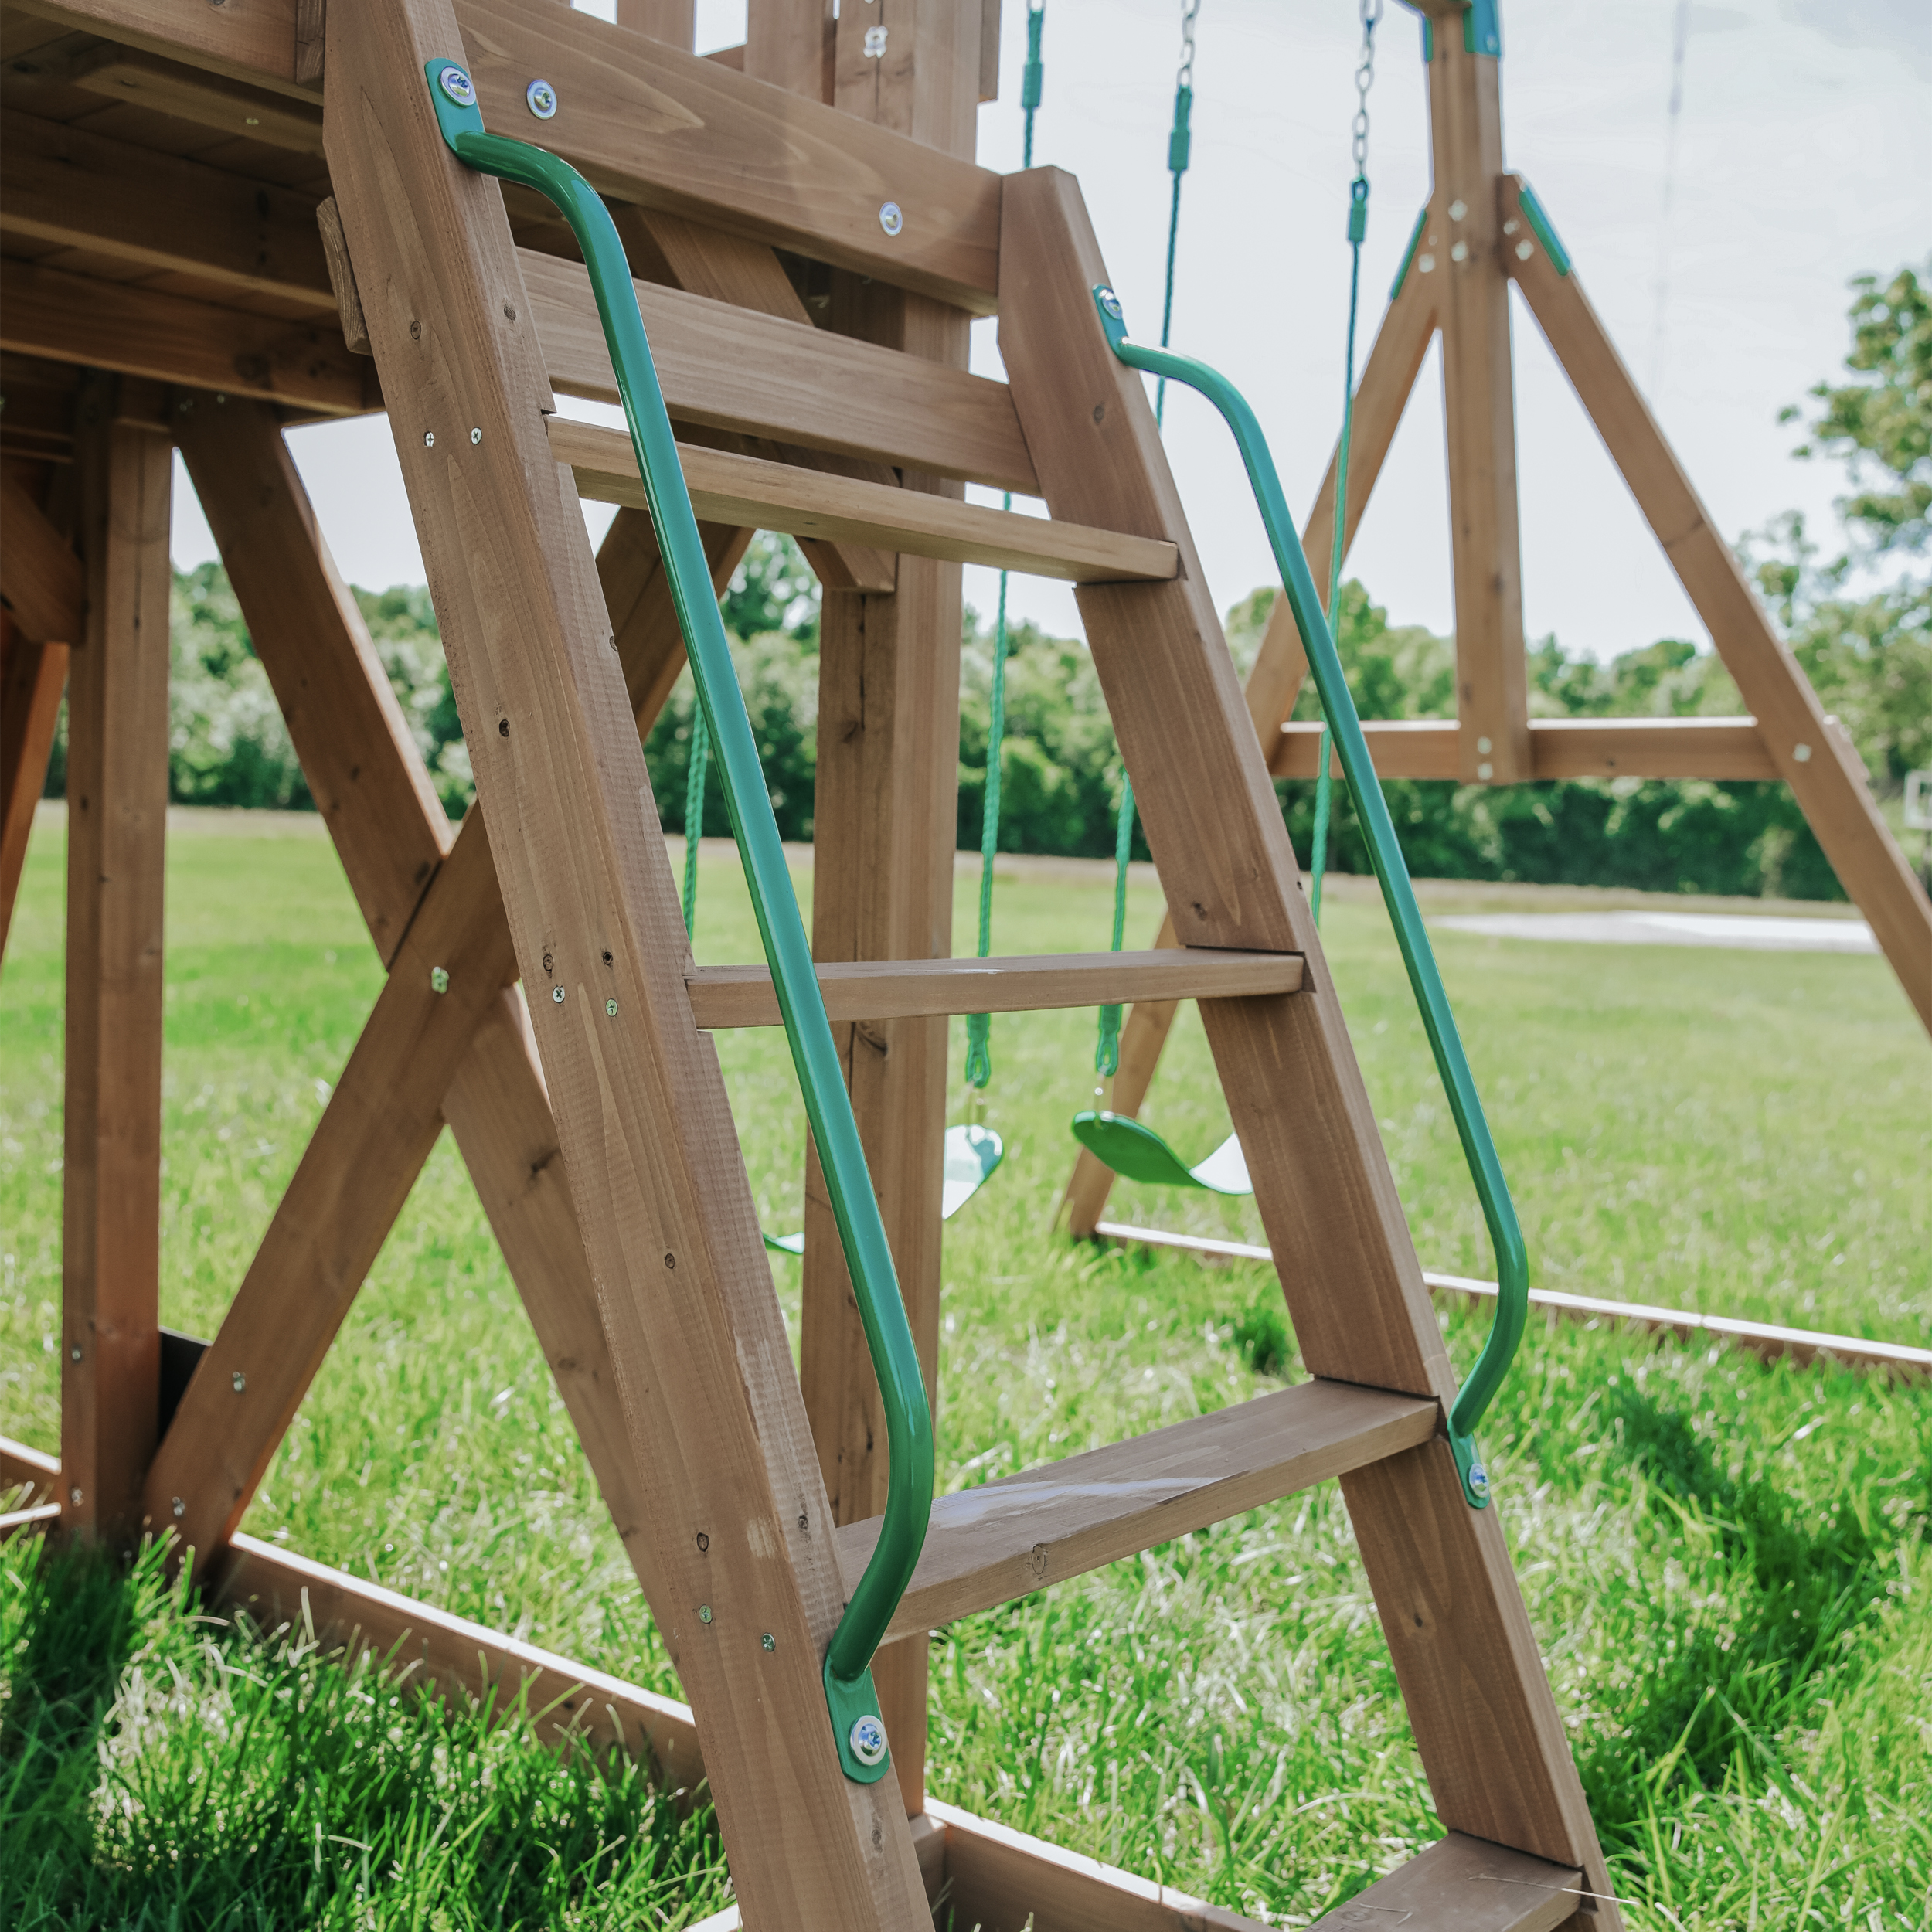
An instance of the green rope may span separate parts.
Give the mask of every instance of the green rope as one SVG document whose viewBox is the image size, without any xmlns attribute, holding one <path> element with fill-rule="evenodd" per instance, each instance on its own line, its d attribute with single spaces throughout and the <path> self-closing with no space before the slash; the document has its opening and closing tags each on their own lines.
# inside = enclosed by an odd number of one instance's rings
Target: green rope
<svg viewBox="0 0 1932 1932">
<path fill-rule="evenodd" d="M 1131 778 L 1123 765 L 1121 774 L 1121 797 L 1117 819 L 1115 897 L 1111 951 L 1121 951 L 1124 935 L 1129 860 L 1135 810 Z M 1100 1006 L 1095 1060 L 1096 1073 L 1110 1079 L 1117 1073 L 1119 1038 L 1123 1008 L 1119 1003 Z"/>
<path fill-rule="evenodd" d="M 990 702 L 986 772 L 983 798 L 977 957 L 990 955 L 994 875 L 1001 812 L 1002 750 L 1005 727 L 1005 681 L 1009 647 L 1007 616 L 1009 575 L 1003 570 L 1000 577 Z M 1032 168 L 1036 116 L 1043 94 L 1043 63 L 1041 51 L 1046 0 L 1029 0 L 1028 15 L 1028 57 L 1022 78 L 1022 104 L 1024 113 L 1023 166 Z M 990 1081 L 992 1070 L 990 1053 L 991 1015 L 968 1015 L 964 1078 L 970 1087 L 983 1090 Z M 1011 511 L 1012 493 L 1004 494 L 1002 508 Z"/>
<path fill-rule="evenodd" d="M 709 734 L 703 710 L 694 699 L 689 745 L 684 818 L 685 846 L 682 899 L 683 915 L 688 936 L 694 936 L 697 893 L 699 846 L 702 833 L 709 755 Z"/>
<path fill-rule="evenodd" d="M 1347 233 L 1352 252 L 1349 315 L 1345 360 L 1344 411 L 1338 451 L 1327 613 L 1332 631 L 1338 629 L 1338 598 L 1345 548 L 1345 508 L 1355 386 L 1355 364 L 1362 250 L 1366 235 L 1369 185 L 1366 175 L 1368 121 L 1366 100 L 1373 73 L 1373 31 L 1380 15 L 1380 0 L 1362 0 L 1362 45 L 1355 77 L 1359 103 L 1352 132 L 1356 173 L 1350 188 L 1350 206 Z M 1311 873 L 1311 906 L 1318 926 L 1328 858 L 1332 800 L 1330 727 L 1324 711 L 1318 744 Z"/>
</svg>

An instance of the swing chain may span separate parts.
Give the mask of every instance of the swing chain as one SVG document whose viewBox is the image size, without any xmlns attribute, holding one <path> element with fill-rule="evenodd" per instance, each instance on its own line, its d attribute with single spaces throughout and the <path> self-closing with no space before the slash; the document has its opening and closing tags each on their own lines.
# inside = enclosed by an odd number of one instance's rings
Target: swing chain
<svg viewBox="0 0 1932 1932">
<path fill-rule="evenodd" d="M 1177 89 L 1191 90 L 1196 48 L 1196 26 L 1202 0 L 1182 0 L 1182 53 L 1177 77 Z M 1380 0 L 1375 0 L 1379 9 Z"/>
<path fill-rule="evenodd" d="M 1361 0 L 1359 12 L 1362 27 L 1362 41 L 1355 70 L 1355 84 L 1358 96 L 1358 107 L 1352 125 L 1352 150 L 1357 180 L 1366 182 L 1369 121 L 1368 100 L 1374 77 L 1374 31 L 1383 16 L 1383 0 Z"/>
</svg>

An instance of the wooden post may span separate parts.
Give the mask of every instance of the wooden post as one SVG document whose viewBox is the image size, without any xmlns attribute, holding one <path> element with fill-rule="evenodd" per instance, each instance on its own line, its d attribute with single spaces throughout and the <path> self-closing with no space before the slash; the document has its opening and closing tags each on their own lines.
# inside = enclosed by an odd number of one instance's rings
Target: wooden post
<svg viewBox="0 0 1932 1932">
<path fill-rule="evenodd" d="M 462 168 L 443 146 L 427 94 L 424 63 L 462 45 L 448 0 L 335 0 L 325 141 L 444 638 L 568 1174 L 649 1512 L 644 1526 L 651 1610 L 696 1713 L 724 1842 L 746 1919 L 764 1927 L 916 1927 L 929 1919 L 896 1778 L 861 1786 L 841 1775 L 819 1673 L 845 1596 L 816 1459 L 715 1052 L 693 1027 L 683 976 L 690 956 L 650 786 L 573 489 L 550 457 L 544 419 L 553 406 L 498 185 Z"/>
<path fill-rule="evenodd" d="M 1502 167 L 1498 58 L 1464 48 L 1461 6 L 1434 17 L 1429 79 L 1434 176 L 1430 220 L 1417 253 L 1434 259 L 1441 324 L 1454 588 L 1461 774 L 1465 781 L 1517 783 L 1531 777 L 1522 599 L 1508 282 L 1500 264 L 1497 192 Z"/>
<path fill-rule="evenodd" d="M 63 1206 L 62 1450 L 63 1523 L 81 1537 L 124 1543 L 134 1532 L 143 1476 L 155 1447 L 159 1369 L 158 1307 L 163 886 L 167 794 L 171 447 L 152 385 L 90 376 L 83 387 L 77 457 L 82 468 L 82 545 L 88 603 L 84 641 L 73 655 L 70 685 L 68 890 Z"/>
</svg>

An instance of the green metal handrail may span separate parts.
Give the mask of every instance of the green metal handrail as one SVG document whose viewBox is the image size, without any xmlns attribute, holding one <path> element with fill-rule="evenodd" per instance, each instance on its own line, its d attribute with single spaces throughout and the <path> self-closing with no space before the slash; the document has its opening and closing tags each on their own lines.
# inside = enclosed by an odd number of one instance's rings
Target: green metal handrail
<svg viewBox="0 0 1932 1932">
<path fill-rule="evenodd" d="M 1417 1002 L 1496 1255 L 1499 1292 L 1497 1315 L 1479 1359 L 1449 1411 L 1448 1434 L 1467 1499 L 1474 1508 L 1486 1505 L 1491 1485 L 1474 1442 L 1474 1432 L 1503 1380 L 1525 1328 L 1528 1308 L 1528 1263 L 1523 1238 L 1345 676 L 1262 431 L 1247 401 L 1222 375 L 1195 359 L 1129 340 L 1119 300 L 1111 289 L 1097 286 L 1093 296 L 1113 353 L 1128 366 L 1196 389 L 1217 407 L 1235 436 L 1263 517 Z"/>
<path fill-rule="evenodd" d="M 828 1646 L 822 1675 L 842 1766 L 849 1778 L 868 1784 L 883 1777 L 889 1759 L 869 1665 L 914 1570 L 927 1530 L 934 1488 L 934 1437 L 926 1389 L 757 750 L 623 248 L 606 206 L 569 163 L 533 145 L 486 133 L 468 70 L 457 60 L 426 63 L 430 94 L 445 143 L 467 167 L 533 189 L 555 205 L 570 226 L 587 266 L 722 786 L 882 1396 L 890 1464 L 883 1533 Z"/>
</svg>

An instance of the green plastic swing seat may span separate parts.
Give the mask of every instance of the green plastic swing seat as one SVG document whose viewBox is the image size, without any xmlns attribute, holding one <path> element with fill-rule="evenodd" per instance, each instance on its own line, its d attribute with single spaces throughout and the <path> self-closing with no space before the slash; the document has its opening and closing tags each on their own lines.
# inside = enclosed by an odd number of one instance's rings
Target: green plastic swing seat
<svg viewBox="0 0 1932 1932">
<path fill-rule="evenodd" d="M 992 1175 L 1005 1157 L 1003 1138 L 992 1129 L 974 1124 L 961 1124 L 949 1128 L 945 1134 L 941 1210 L 943 1219 L 951 1219 Z M 802 1231 L 781 1236 L 764 1234 L 764 1244 L 769 1250 L 802 1257 L 805 1237 Z"/>
<path fill-rule="evenodd" d="M 1253 1186 L 1237 1136 L 1233 1134 L 1202 1162 L 1189 1168 L 1157 1133 L 1133 1117 L 1090 1110 L 1076 1114 L 1071 1127 L 1075 1137 L 1107 1167 L 1122 1178 L 1150 1185 L 1199 1188 L 1228 1196 L 1251 1196 Z"/>
</svg>

